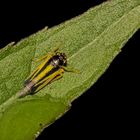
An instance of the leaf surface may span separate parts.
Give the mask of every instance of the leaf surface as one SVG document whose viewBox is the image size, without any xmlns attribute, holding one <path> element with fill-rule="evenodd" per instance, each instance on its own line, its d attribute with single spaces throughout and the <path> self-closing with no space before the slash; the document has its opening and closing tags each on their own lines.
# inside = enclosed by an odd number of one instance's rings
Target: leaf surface
<svg viewBox="0 0 140 140">
<path fill-rule="evenodd" d="M 45 127 L 54 121 L 69 109 L 71 102 L 79 96 L 98 80 L 98 78 L 103 74 L 115 57 L 121 50 L 121 49 L 129 39 L 140 27 L 140 0 L 113 0 L 102 4 L 71 20 L 50 29 L 46 28 L 39 32 L 23 40 L 16 44 L 10 44 L 0 51 L 0 140 L 17 139 L 31 139 Z M 36 68 L 37 64 L 32 61 L 34 59 L 44 55 L 55 47 L 60 44 L 60 51 L 65 52 L 68 57 L 68 64 L 69 66 L 80 70 L 80 74 L 71 73 L 65 72 L 63 78 L 50 84 L 35 95 L 26 97 L 22 99 L 13 98 L 19 90 L 23 88 L 23 83 L 27 76 Z"/>
</svg>

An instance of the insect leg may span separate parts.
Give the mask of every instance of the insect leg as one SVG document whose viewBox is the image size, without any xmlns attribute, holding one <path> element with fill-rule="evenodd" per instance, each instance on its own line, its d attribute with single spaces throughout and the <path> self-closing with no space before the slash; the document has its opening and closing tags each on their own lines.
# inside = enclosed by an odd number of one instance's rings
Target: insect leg
<svg viewBox="0 0 140 140">
<path fill-rule="evenodd" d="M 36 84 L 32 91 L 32 92 L 36 92 L 35 93 L 42 89 L 43 88 L 47 85 L 56 80 L 60 79 L 62 77 L 63 73 L 63 69 L 61 69 L 55 72 L 51 75 L 45 78 L 41 81 Z"/>
<path fill-rule="evenodd" d="M 63 74 L 61 73 L 50 82 L 53 82 L 61 78 L 62 78 Z"/>
<path fill-rule="evenodd" d="M 58 51 L 59 47 L 54 48 L 51 52 L 48 53 L 48 54 L 41 57 L 33 61 L 37 62 L 41 61 L 45 59 L 46 59 L 47 62 L 53 55 L 56 55 L 54 54 Z"/>
<path fill-rule="evenodd" d="M 58 76 L 52 80 L 48 79 L 45 81 L 44 82 L 44 83 L 39 86 L 35 91 L 36 92 L 37 92 L 43 88 L 47 85 L 51 83 L 49 82 L 52 82 L 61 78 L 62 76 L 62 74 Z"/>
<path fill-rule="evenodd" d="M 62 67 L 65 71 L 70 72 L 77 73 L 78 74 L 82 73 L 78 70 L 70 67 L 61 66 L 61 69 Z"/>
</svg>

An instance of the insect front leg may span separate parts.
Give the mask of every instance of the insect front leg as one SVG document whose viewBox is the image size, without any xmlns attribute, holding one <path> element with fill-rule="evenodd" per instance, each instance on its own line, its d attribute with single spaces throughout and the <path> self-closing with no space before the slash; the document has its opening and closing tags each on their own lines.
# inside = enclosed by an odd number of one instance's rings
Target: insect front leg
<svg viewBox="0 0 140 140">
<path fill-rule="evenodd" d="M 65 71 L 70 72 L 76 73 L 78 74 L 82 73 L 78 70 L 70 67 L 61 66 Z"/>
<path fill-rule="evenodd" d="M 47 60 L 45 61 L 47 61 L 55 55 L 59 48 L 59 47 L 54 48 L 51 52 L 48 53 L 48 54 L 41 57 L 33 61 L 37 62 L 41 61 L 45 59 Z"/>
</svg>

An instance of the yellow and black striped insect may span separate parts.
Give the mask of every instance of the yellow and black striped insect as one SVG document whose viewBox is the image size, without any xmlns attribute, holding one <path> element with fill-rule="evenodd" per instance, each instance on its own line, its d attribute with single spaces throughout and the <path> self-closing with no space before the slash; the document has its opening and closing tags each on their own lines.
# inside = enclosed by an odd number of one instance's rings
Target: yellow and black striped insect
<svg viewBox="0 0 140 140">
<path fill-rule="evenodd" d="M 52 82 L 61 78 L 64 72 L 65 71 L 69 71 L 76 72 L 75 70 L 69 69 L 65 66 L 67 66 L 67 58 L 65 54 L 58 51 L 59 48 L 55 48 L 54 50 L 36 61 L 39 61 L 44 60 L 44 62 L 39 65 L 27 79 L 25 82 L 25 88 L 21 91 L 20 96 L 21 97 L 26 96 L 28 94 L 33 94 L 37 92 Z"/>
</svg>

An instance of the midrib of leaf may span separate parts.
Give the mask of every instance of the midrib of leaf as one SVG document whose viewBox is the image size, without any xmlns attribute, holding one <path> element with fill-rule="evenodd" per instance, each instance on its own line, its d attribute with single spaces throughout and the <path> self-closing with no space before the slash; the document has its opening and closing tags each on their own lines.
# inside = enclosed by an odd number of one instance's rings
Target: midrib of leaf
<svg viewBox="0 0 140 140">
<path fill-rule="evenodd" d="M 112 24 L 110 25 L 100 34 L 92 41 L 87 44 L 81 48 L 80 49 L 79 48 L 77 52 L 73 54 L 69 57 L 68 56 L 68 61 L 70 61 L 73 57 L 77 57 L 75 56 L 82 51 L 83 51 L 88 48 L 91 47 L 92 44 L 102 36 L 103 33 L 104 35 L 104 32 L 107 32 L 111 27 L 116 25 L 118 23 L 124 18 L 130 14 L 131 12 L 140 7 L 140 6 L 136 7 L 133 7 L 135 8 L 131 9 L 132 10 L 122 16 L 121 18 L 120 16 L 120 19 L 116 21 L 112 22 Z"/>
</svg>

